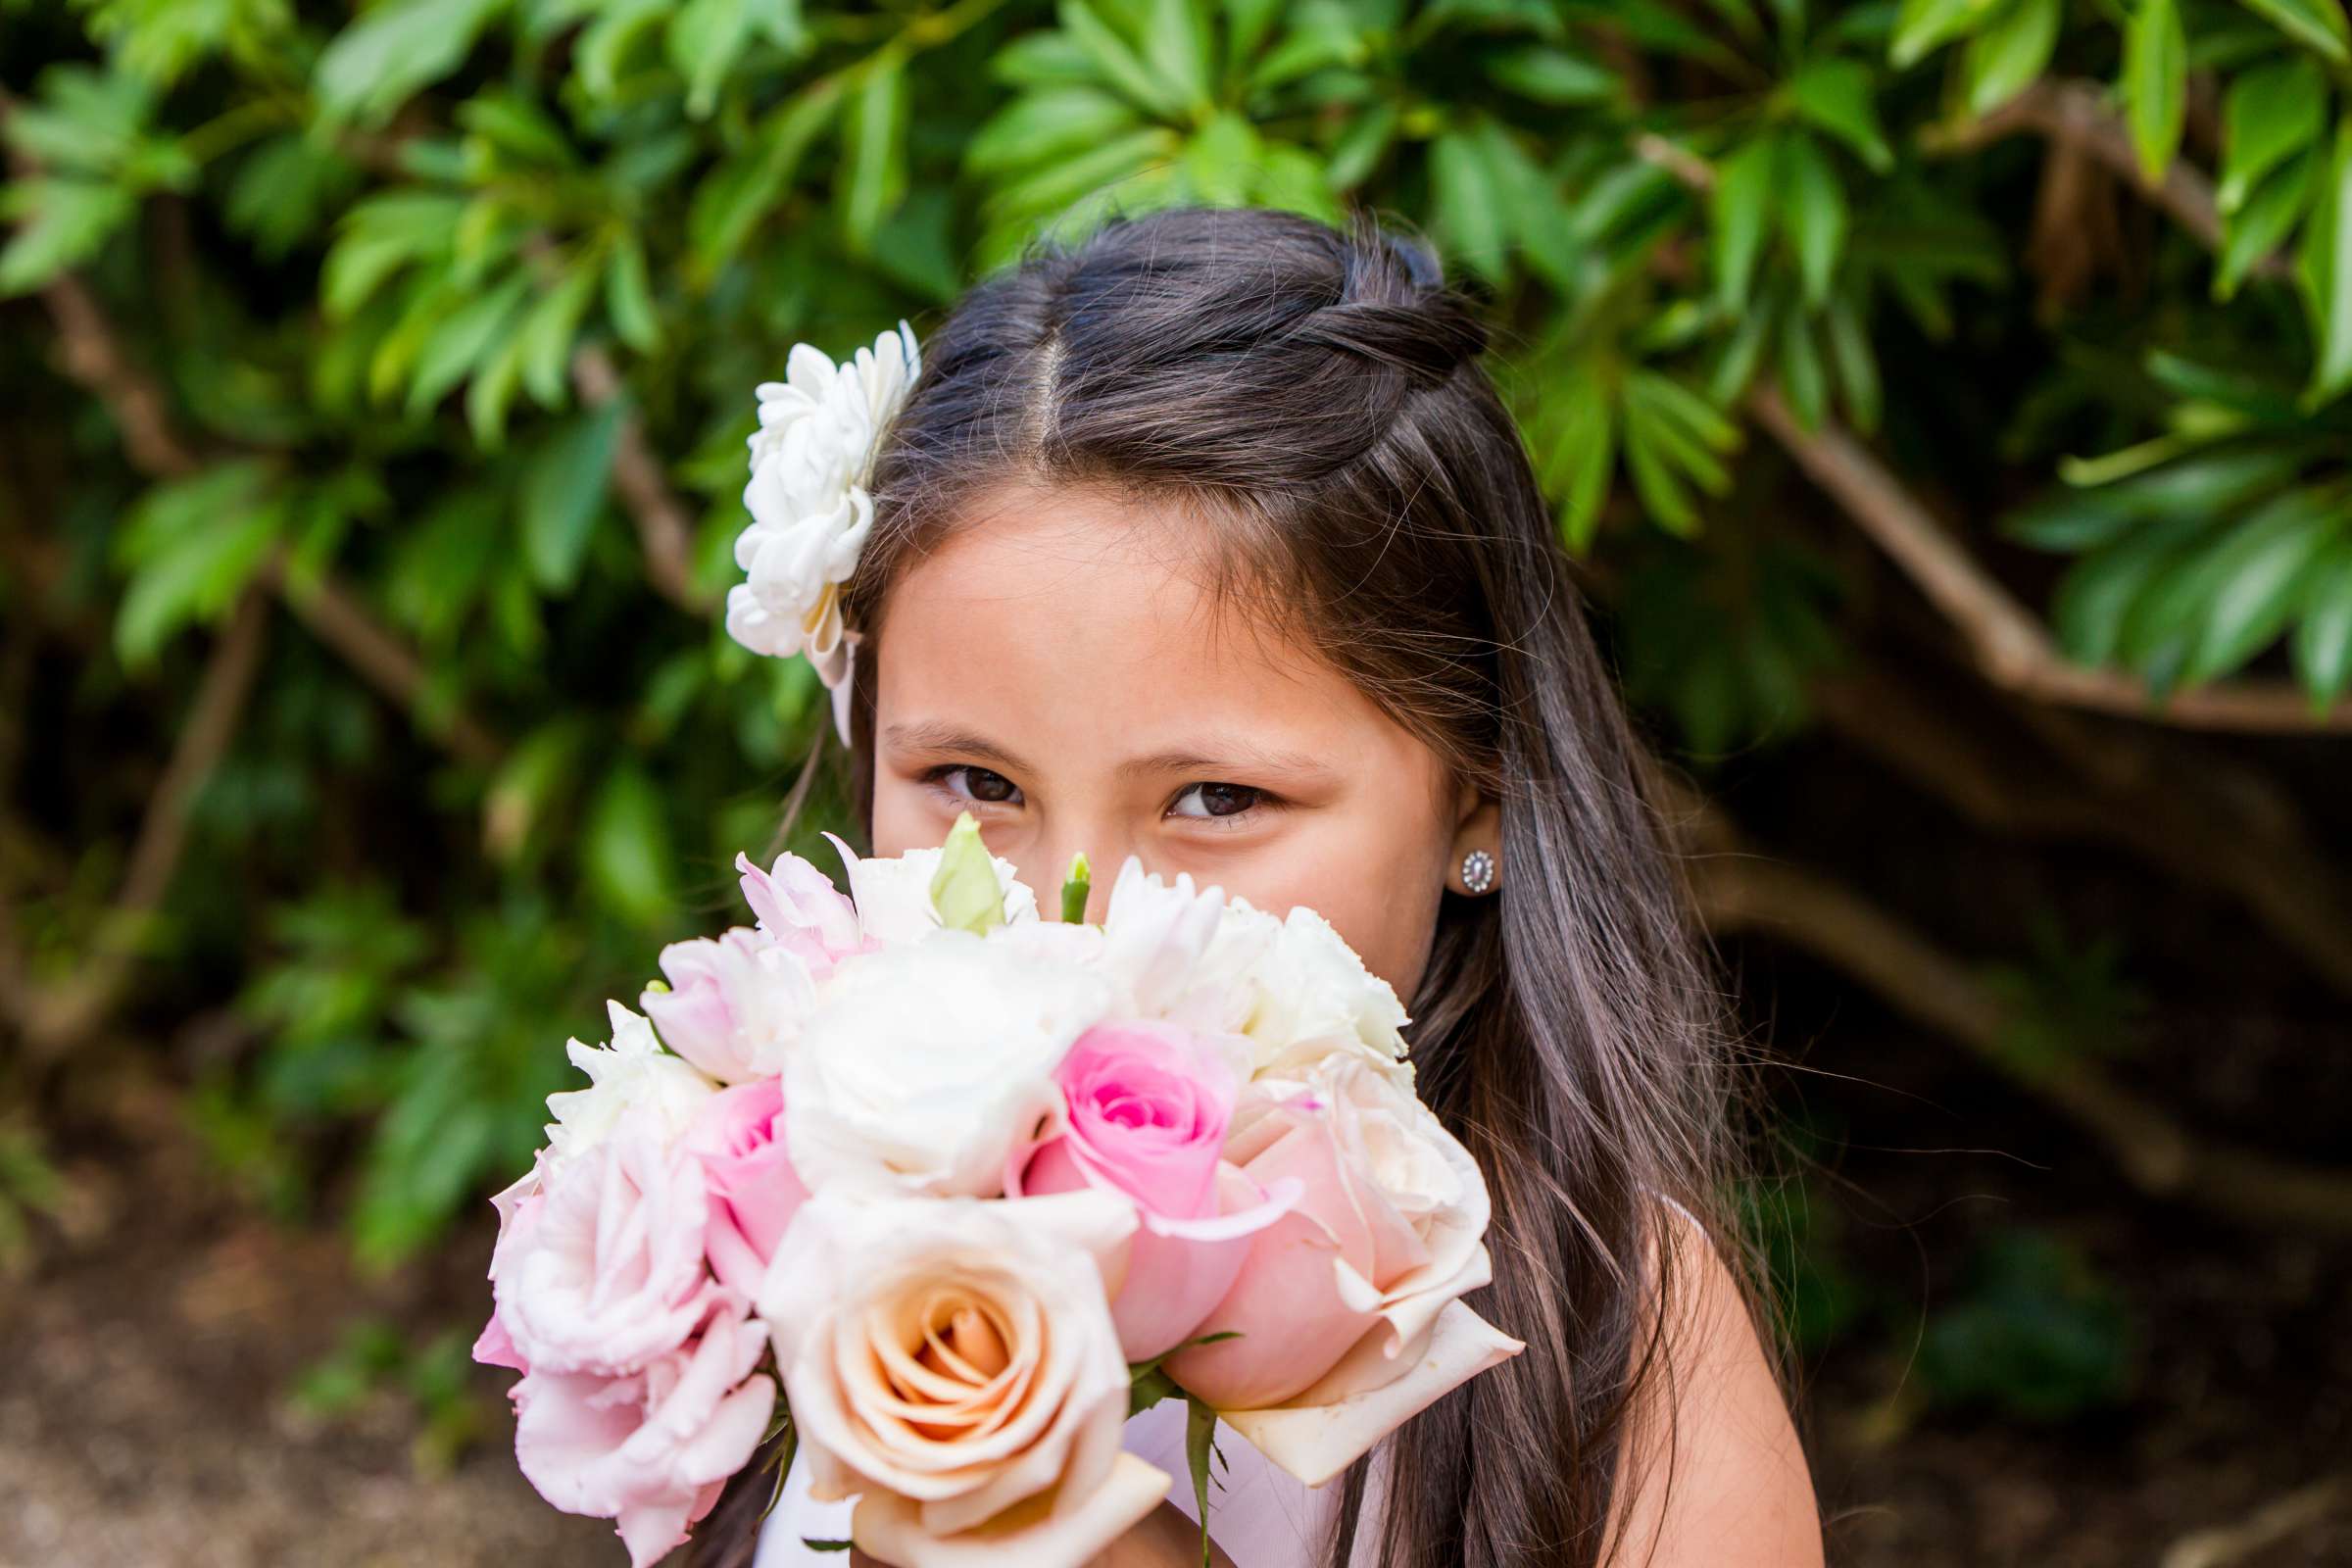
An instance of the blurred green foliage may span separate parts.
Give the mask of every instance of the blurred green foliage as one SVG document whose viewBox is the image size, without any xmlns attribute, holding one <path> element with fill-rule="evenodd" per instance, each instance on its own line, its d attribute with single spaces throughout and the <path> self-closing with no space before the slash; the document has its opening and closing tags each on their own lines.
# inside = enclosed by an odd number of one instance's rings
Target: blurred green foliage
<svg viewBox="0 0 2352 1568">
<path fill-rule="evenodd" d="M 34 333 L 10 332 L 10 417 L 65 456 L 8 484 L 0 608 L 38 647 L 11 665 L 19 721 L 104 735 L 18 791 L 73 855 L 18 892 L 14 934 L 34 983 L 74 976 L 105 942 L 128 941 L 155 1023 L 230 997 L 254 1046 L 198 1061 L 191 1114 L 221 1156 L 283 1213 L 329 1199 L 374 1262 L 408 1256 L 530 1151 L 565 1032 L 601 1033 L 597 999 L 633 992 L 655 948 L 730 903 L 728 858 L 766 845 L 791 771 L 823 718 L 806 666 L 751 658 L 719 631 L 754 397 L 796 338 L 843 351 L 905 315 L 921 323 L 1036 235 L 1168 202 L 1269 203 L 1326 216 L 1362 205 L 1425 229 L 1500 324 L 1498 367 L 1570 546 L 1590 560 L 1637 697 L 1695 752 L 1714 756 L 1794 726 L 1869 612 L 1848 564 L 1788 523 L 1779 460 L 1747 436 L 1749 399 L 1771 390 L 1805 430 L 1847 425 L 1953 502 L 2063 564 L 2048 610 L 2072 658 L 2138 672 L 2156 693 L 2277 663 L 2324 706 L 2352 682 L 2352 36 L 2335 0 L 967 0 L 844 5 L 799 0 L 0 0 L 8 38 L 0 293 L 91 347 L 66 287 L 99 303 L 106 346 L 156 389 L 175 445 L 159 449 L 116 368 L 38 371 Z M 189 807 L 189 844 L 167 896 L 122 939 L 106 913 L 141 801 L 110 759 L 163 753 L 223 621 L 255 592 L 285 604 L 242 728 Z M 2035 251 L 2095 248 L 2103 210 L 2036 215 L 2035 157 L 1974 126 L 2081 84 L 2143 170 L 2211 184 L 2212 234 L 2127 204 L 2142 246 L 2088 256 L 2088 293 Z"/>
</svg>

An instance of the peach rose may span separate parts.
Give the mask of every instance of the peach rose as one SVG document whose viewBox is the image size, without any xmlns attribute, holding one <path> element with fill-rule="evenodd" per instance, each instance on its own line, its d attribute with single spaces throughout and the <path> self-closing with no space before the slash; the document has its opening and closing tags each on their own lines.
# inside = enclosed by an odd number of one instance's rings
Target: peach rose
<svg viewBox="0 0 2352 1568">
<path fill-rule="evenodd" d="M 971 1545 L 968 1534 L 1023 1504 L 1016 1521 L 1063 1520 L 1055 1559 L 1076 1568 L 1133 1522 L 1125 1507 L 1096 1507 L 1119 1450 L 1130 1377 L 1108 1310 L 1105 1268 L 1116 1274 L 1135 1221 L 1132 1205 L 1114 1195 L 1091 1192 L 1010 1200 L 855 1199 L 822 1190 L 801 1208 L 765 1279 L 756 1309 L 769 1327 L 816 1499 L 867 1495 L 858 1512 L 864 1550 L 909 1568 L 955 1560 Z M 1164 1494 L 1164 1484 L 1141 1505 L 1145 1512 Z"/>
</svg>

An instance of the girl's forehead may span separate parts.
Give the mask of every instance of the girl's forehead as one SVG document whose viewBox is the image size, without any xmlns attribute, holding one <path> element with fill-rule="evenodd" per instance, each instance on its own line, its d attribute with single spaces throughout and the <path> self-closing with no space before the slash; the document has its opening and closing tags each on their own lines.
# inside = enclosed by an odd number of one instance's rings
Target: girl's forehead
<svg viewBox="0 0 2352 1568">
<path fill-rule="evenodd" d="M 1215 526 L 1184 512 L 1094 491 L 1002 492 L 904 570 L 892 589 L 878 670 L 886 742 L 895 717 L 903 735 L 955 718 L 1044 735 L 1055 746 L 1250 737 L 1291 752 L 1319 746 L 1356 752 L 1368 727 L 1394 725 L 1356 686 L 1250 593 L 1219 592 Z"/>
</svg>

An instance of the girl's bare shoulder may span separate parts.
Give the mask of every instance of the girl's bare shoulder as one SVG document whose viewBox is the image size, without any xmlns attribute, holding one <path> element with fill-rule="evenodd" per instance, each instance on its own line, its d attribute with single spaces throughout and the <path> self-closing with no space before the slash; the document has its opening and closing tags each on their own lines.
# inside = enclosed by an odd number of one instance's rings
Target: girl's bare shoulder
<svg viewBox="0 0 2352 1568">
<path fill-rule="evenodd" d="M 1663 1227 L 1671 1252 L 1663 1358 L 1635 1412 L 1631 1441 L 1620 1468 L 1617 1543 L 1604 1561 L 1681 1568 L 1735 1561 L 1760 1568 L 1817 1568 L 1824 1560 L 1817 1500 L 1787 1401 L 1734 1271 L 1694 1219 L 1677 1206 L 1674 1222 Z"/>
</svg>

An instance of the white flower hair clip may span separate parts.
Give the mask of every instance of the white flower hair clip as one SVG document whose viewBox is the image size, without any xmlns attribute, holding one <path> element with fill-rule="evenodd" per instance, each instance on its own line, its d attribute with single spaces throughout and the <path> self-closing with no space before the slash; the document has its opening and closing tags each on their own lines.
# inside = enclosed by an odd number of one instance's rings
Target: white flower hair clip
<svg viewBox="0 0 2352 1568">
<path fill-rule="evenodd" d="M 787 358 L 787 379 L 758 384 L 760 429 L 749 438 L 751 473 L 743 498 L 753 519 L 736 540 L 735 560 L 749 577 L 729 591 L 725 623 L 732 638 L 756 653 L 782 658 L 805 653 L 830 692 L 836 732 L 849 744 L 849 693 L 858 633 L 845 626 L 841 610 L 842 586 L 852 577 L 873 519 L 873 502 L 867 487 L 880 439 L 919 371 L 918 344 L 904 320 L 839 365 L 808 343 L 795 344 Z"/>
</svg>

